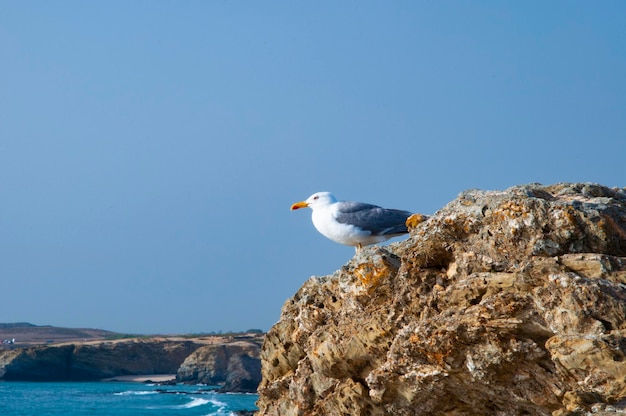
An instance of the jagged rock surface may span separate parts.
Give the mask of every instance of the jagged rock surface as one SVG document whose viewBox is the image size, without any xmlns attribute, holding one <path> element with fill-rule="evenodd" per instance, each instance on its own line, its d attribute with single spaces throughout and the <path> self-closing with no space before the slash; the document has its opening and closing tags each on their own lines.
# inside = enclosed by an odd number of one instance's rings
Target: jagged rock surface
<svg viewBox="0 0 626 416">
<path fill-rule="evenodd" d="M 212 385 L 222 385 L 221 391 L 236 392 L 255 392 L 261 380 L 260 344 L 256 342 L 248 342 L 240 341 L 227 344 L 213 345 L 208 345 L 200 348 L 186 358 L 178 370 L 177 381 L 184 382 L 197 382 Z"/>
<path fill-rule="evenodd" d="M 626 377 L 626 190 L 591 184 L 559 184 L 548 186 L 532 184 L 501 191 L 467 191 L 427 220 L 413 226 L 409 240 L 389 246 L 367 248 L 331 276 L 310 278 L 284 306 L 280 320 L 267 334 L 261 355 L 263 380 L 259 388 L 259 415 L 578 415 L 625 411 Z"/>
</svg>

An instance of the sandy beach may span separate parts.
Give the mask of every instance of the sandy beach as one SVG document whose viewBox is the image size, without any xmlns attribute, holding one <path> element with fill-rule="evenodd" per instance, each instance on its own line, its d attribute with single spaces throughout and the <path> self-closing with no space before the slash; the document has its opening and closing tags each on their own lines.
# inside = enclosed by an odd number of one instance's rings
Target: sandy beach
<svg viewBox="0 0 626 416">
<path fill-rule="evenodd" d="M 173 380 L 176 378 L 176 374 L 154 374 L 150 375 L 132 375 L 118 376 L 110 378 L 103 379 L 100 381 L 109 381 L 132 382 L 140 382 L 142 383 L 147 381 L 158 382 L 165 382 Z"/>
</svg>

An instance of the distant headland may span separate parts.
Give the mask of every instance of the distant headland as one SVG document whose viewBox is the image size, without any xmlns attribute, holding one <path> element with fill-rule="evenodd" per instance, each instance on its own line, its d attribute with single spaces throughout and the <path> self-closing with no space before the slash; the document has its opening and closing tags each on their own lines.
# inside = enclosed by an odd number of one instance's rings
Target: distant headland
<svg viewBox="0 0 626 416">
<path fill-rule="evenodd" d="M 135 335 L 90 328 L 70 328 L 34 325 L 29 323 L 0 323 L 0 380 L 47 381 L 75 381 L 104 380 L 202 383 L 219 387 L 220 391 L 255 392 L 260 380 L 260 350 L 264 335 L 259 329 L 239 333 L 172 335 Z"/>
</svg>

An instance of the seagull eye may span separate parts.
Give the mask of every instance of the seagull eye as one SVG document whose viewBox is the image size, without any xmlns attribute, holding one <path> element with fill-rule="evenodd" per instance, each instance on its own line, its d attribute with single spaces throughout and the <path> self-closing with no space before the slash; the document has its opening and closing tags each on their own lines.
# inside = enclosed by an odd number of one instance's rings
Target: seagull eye
<svg viewBox="0 0 626 416">
<path fill-rule="evenodd" d="M 319 199 L 319 196 L 316 196 L 312 199 L 316 200 Z"/>
</svg>

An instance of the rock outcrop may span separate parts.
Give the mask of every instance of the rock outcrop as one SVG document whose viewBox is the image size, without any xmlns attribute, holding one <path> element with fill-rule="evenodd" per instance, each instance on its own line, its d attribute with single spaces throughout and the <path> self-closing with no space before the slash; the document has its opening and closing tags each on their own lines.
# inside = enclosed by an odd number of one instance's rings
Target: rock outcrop
<svg viewBox="0 0 626 416">
<path fill-rule="evenodd" d="M 48 346 L 44 345 L 0 351 L 0 379 L 11 380 L 43 381 L 80 380 L 95 380 L 125 375 L 156 374 L 174 374 L 187 356 L 204 344 L 188 341 L 149 338 L 76 344 L 68 344 Z"/>
<path fill-rule="evenodd" d="M 591 184 L 559 184 L 547 186 L 533 184 L 500 191 L 467 191 L 430 218 L 410 218 L 411 235 L 408 240 L 385 247 L 368 247 L 331 276 L 310 278 L 284 307 L 279 322 L 267 333 L 261 354 L 263 379 L 259 389 L 259 415 L 579 415 L 626 411 L 626 190 Z"/>
<path fill-rule="evenodd" d="M 221 390 L 231 392 L 255 392 L 261 380 L 260 343 L 251 341 L 241 341 L 224 344 L 203 346 L 190 355 L 179 368 L 177 375 L 177 381 L 184 382 L 196 382 L 211 385 L 222 385 Z"/>
</svg>

